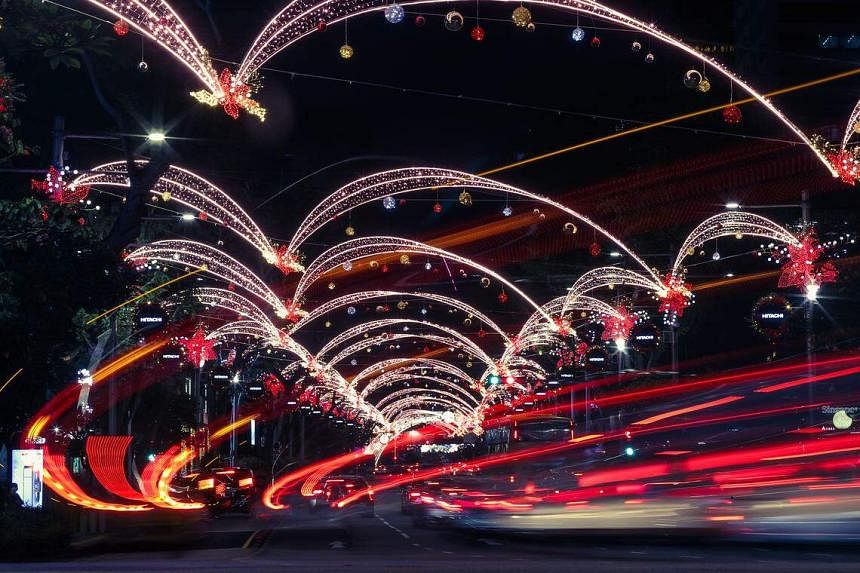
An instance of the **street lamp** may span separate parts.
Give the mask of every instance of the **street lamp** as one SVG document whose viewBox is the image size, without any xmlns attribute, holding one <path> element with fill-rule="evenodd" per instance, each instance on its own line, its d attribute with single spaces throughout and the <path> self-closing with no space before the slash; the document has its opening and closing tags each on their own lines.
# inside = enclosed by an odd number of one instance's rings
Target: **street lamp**
<svg viewBox="0 0 860 573">
<path fill-rule="evenodd" d="M 725 208 L 728 209 L 732 209 L 732 210 L 740 208 L 740 204 L 737 202 L 733 201 L 725 203 Z"/>
<path fill-rule="evenodd" d="M 147 140 L 151 143 L 163 143 L 166 139 L 166 133 L 158 131 L 154 131 L 147 134 Z"/>
<path fill-rule="evenodd" d="M 812 303 L 817 302 L 817 296 L 820 286 L 820 285 L 814 282 L 809 282 L 805 287 L 805 296 L 806 300 Z"/>
</svg>

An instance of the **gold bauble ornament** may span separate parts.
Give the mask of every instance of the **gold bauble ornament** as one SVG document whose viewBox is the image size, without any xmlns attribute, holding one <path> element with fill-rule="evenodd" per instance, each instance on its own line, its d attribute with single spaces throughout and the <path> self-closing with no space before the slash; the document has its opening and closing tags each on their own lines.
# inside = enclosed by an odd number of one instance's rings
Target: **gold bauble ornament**
<svg viewBox="0 0 860 573">
<path fill-rule="evenodd" d="M 695 248 L 693 247 L 689 247 L 686 252 L 687 255 L 689 256 L 693 256 L 695 253 Z"/>
<path fill-rule="evenodd" d="M 328 328 L 330 328 L 332 325 L 331 321 L 326 321 L 325 323 L 325 327 Z"/>
<path fill-rule="evenodd" d="M 343 44 L 339 49 L 339 54 L 342 59 L 349 59 L 353 56 L 354 52 L 353 48 L 348 44 Z"/>
<path fill-rule="evenodd" d="M 532 17 L 531 13 L 527 8 L 523 6 L 519 6 L 513 11 L 511 16 L 512 20 L 516 26 L 524 28 L 528 26 L 532 22 Z"/>
<path fill-rule="evenodd" d="M 406 301 L 399 301 L 397 304 L 397 308 L 400 310 L 404 310 L 407 308 L 408 304 Z"/>
<path fill-rule="evenodd" d="M 743 234 L 741 232 L 737 232 L 735 235 L 736 240 L 737 239 L 741 239 L 743 238 Z"/>
<path fill-rule="evenodd" d="M 354 236 L 355 232 L 355 231 L 354 227 L 350 226 L 349 226 L 345 228 L 345 234 L 348 236 Z"/>
<path fill-rule="evenodd" d="M 161 196 L 162 200 L 166 202 L 170 200 L 171 196 L 171 194 L 169 191 L 165 191 L 161 193 Z"/>
<path fill-rule="evenodd" d="M 578 230 L 575 224 L 571 222 L 569 222 L 564 224 L 563 231 L 567 234 L 573 235 L 576 234 Z"/>
<path fill-rule="evenodd" d="M 368 263 L 370 268 L 375 270 L 376 269 L 378 268 L 379 264 L 376 260 L 372 260 Z"/>
<path fill-rule="evenodd" d="M 337 287 L 336 286 L 334 282 L 329 282 L 328 284 L 328 288 L 329 290 L 333 290 Z"/>
<path fill-rule="evenodd" d="M 467 191 L 462 191 L 458 198 L 459 203 L 465 206 L 470 206 L 474 203 L 471 194 Z"/>
<path fill-rule="evenodd" d="M 711 85 L 708 79 L 704 77 L 698 85 L 697 88 L 701 93 L 706 93 L 710 91 Z"/>
<path fill-rule="evenodd" d="M 480 284 L 482 288 L 487 288 L 489 287 L 491 282 L 489 278 L 487 277 L 482 277 L 480 281 Z"/>
<path fill-rule="evenodd" d="M 401 255 L 399 260 L 402 265 L 409 265 L 411 261 L 409 256 L 405 254 Z"/>
</svg>

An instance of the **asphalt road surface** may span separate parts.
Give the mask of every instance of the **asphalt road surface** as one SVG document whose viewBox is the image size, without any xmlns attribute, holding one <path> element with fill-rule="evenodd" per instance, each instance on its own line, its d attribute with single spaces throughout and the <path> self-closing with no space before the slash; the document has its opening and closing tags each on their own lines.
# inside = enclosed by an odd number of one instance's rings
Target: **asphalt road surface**
<svg viewBox="0 0 860 573">
<path fill-rule="evenodd" d="M 708 539 L 649 540 L 640 538 L 545 539 L 501 537 L 413 527 L 410 517 L 401 514 L 398 495 L 388 492 L 377 501 L 377 517 L 356 516 L 343 519 L 288 519 L 279 515 L 258 518 L 228 517 L 206 522 L 199 534 L 164 536 L 127 532 L 82 546 L 64 560 L 54 562 L 0 563 L 0 571 L 116 571 L 131 572 L 178 571 L 189 572 L 238 571 L 249 573 L 258 571 L 369 572 L 393 571 L 416 572 L 458 571 L 462 573 L 532 571 L 551 572 L 584 570 L 588 573 L 638 571 L 650 572 L 699 571 L 761 571 L 785 573 L 815 570 L 860 572 L 860 555 L 853 546 L 720 544 Z"/>
</svg>

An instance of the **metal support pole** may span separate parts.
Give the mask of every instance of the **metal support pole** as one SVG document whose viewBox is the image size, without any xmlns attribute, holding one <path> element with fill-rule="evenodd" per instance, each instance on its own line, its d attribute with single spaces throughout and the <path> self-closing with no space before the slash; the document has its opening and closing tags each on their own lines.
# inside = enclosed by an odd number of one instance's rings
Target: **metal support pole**
<svg viewBox="0 0 860 573">
<path fill-rule="evenodd" d="M 55 116 L 54 118 L 52 132 L 52 164 L 58 169 L 62 169 L 64 162 L 63 156 L 64 154 L 64 141 L 65 137 L 64 120 L 64 116 Z"/>
<path fill-rule="evenodd" d="M 808 376 L 813 375 L 814 349 L 815 344 L 813 323 L 816 301 L 807 299 L 805 307 L 806 349 L 807 372 Z M 802 222 L 804 227 L 808 226 L 811 222 L 810 213 L 809 194 L 808 190 L 803 190 L 801 194 L 801 206 Z M 814 384 L 807 384 L 808 391 L 809 417 L 808 423 L 811 425 L 814 421 L 814 414 L 812 406 L 814 402 Z"/>
</svg>

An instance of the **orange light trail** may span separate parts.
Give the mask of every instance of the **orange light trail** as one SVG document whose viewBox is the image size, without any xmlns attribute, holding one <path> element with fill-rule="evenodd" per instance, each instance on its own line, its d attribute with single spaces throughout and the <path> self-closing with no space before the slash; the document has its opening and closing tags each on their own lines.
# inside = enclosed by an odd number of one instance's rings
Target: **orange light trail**
<svg viewBox="0 0 860 573">
<path fill-rule="evenodd" d="M 603 136 L 567 147 L 525 159 L 478 173 L 479 176 L 485 176 L 516 168 L 597 144 L 617 139 L 626 136 L 719 111 L 733 105 L 738 106 L 758 101 L 753 97 L 749 97 L 740 100 L 687 113 L 619 132 Z M 860 74 L 860 67 L 855 69 L 784 88 L 763 94 L 763 97 L 768 98 L 794 92 L 825 83 Z"/>
<path fill-rule="evenodd" d="M 700 404 L 678 409 L 668 412 L 656 415 L 634 423 L 634 425 L 648 425 L 669 418 L 710 408 L 734 402 L 744 398 L 741 396 L 731 396 Z"/>
<path fill-rule="evenodd" d="M 2 392 L 19 374 L 23 371 L 23 367 L 21 368 L 20 368 L 13 374 L 10 377 L 1 387 L 0 385 L 0 392 Z"/>
</svg>

